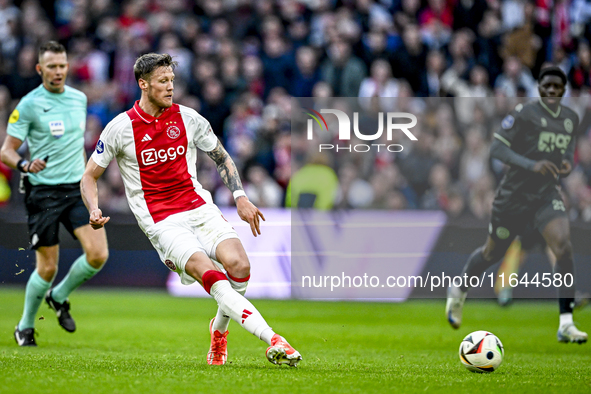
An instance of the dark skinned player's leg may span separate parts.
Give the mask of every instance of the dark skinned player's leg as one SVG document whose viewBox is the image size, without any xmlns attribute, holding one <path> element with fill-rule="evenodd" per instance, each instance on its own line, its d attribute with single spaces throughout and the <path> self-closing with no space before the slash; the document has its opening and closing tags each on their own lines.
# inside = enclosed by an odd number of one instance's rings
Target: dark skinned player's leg
<svg viewBox="0 0 591 394">
<path fill-rule="evenodd" d="M 552 220 L 546 225 L 542 231 L 543 236 L 556 258 L 555 273 L 559 274 L 564 285 L 564 275 L 571 274 L 574 280 L 574 269 L 572 245 L 570 241 L 570 230 L 568 218 L 564 217 L 557 217 Z M 562 285 L 558 290 L 560 313 L 572 313 L 574 300 L 574 285 L 569 287 Z"/>
<path fill-rule="evenodd" d="M 559 273 L 563 285 L 558 288 L 558 292 L 560 313 L 560 324 L 557 336 L 559 341 L 564 342 L 570 342 L 583 343 L 587 341 L 587 334 L 577 329 L 573 322 L 572 314 L 574 303 L 574 298 L 575 290 L 574 285 L 569 287 L 564 285 L 565 281 L 565 275 L 571 274 L 574 284 L 574 266 L 572 246 L 570 239 L 570 228 L 568 218 L 564 216 L 560 216 L 553 219 L 545 225 L 542 231 L 543 236 L 556 258 L 555 273 Z"/>
<path fill-rule="evenodd" d="M 484 246 L 478 248 L 471 254 L 462 272 L 462 277 L 466 276 L 468 279 L 459 286 L 451 285 L 448 289 L 446 307 L 446 317 L 451 326 L 456 329 L 461 326 L 463 305 L 467 295 L 469 280 L 470 277 L 475 276 L 480 277 L 485 270 L 503 257 L 512 241 L 516 236 L 516 232 L 510 232 L 505 228 L 499 227 L 504 230 L 499 232 L 504 236 L 503 239 L 489 235 Z M 499 231 L 495 228 L 493 234 L 497 235 Z"/>
<path fill-rule="evenodd" d="M 516 235 L 511 236 L 506 239 L 496 239 L 489 235 L 484 245 L 475 250 L 470 256 L 462 272 L 462 278 L 465 273 L 469 279 L 472 276 L 476 276 L 480 277 L 485 270 L 500 260 L 505 254 Z M 461 290 L 465 292 L 469 288 L 462 282 Z"/>
</svg>

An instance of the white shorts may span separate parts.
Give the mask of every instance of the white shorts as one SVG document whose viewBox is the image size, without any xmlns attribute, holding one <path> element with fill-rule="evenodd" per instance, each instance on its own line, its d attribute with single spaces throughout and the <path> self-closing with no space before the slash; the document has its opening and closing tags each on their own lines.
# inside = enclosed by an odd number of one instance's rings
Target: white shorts
<svg viewBox="0 0 591 394">
<path fill-rule="evenodd" d="M 148 228 L 146 234 L 159 255 L 161 260 L 169 269 L 178 273 L 183 284 L 188 285 L 194 283 L 195 279 L 185 272 L 185 266 L 190 257 L 197 252 L 202 252 L 211 259 L 216 260 L 216 248 L 224 240 L 238 237 L 237 233 L 224 217 L 216 205 L 211 203 L 207 203 L 196 209 L 172 215 Z"/>
</svg>

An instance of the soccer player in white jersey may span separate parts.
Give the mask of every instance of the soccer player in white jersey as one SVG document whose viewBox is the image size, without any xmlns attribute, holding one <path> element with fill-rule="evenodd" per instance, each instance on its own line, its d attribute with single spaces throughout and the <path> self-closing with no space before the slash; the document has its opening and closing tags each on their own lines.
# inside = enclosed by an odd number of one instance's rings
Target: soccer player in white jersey
<svg viewBox="0 0 591 394">
<path fill-rule="evenodd" d="M 260 219 L 264 219 L 263 215 L 249 200 L 244 192 L 235 164 L 213 132 L 208 121 L 192 109 L 172 103 L 175 62 L 170 55 L 150 53 L 140 56 L 133 67 L 141 92 L 141 97 L 130 110 L 120 114 L 106 126 L 88 163 L 81 182 L 82 195 L 90 214 L 90 225 L 96 229 L 102 228 L 111 218 L 102 216 L 98 201 L 97 181 L 112 159 L 116 158 L 123 178 L 128 202 L 141 228 L 148 237 L 166 266 L 180 275 L 183 285 L 198 281 L 219 305 L 217 314 L 210 323 L 211 345 L 206 359 L 209 365 L 224 365 L 227 359 L 227 329 L 230 318 L 269 345 L 265 355 L 271 363 L 296 366 L 302 357 L 284 338 L 274 333 L 259 312 L 244 296 L 250 274 L 250 263 L 236 232 L 213 203 L 210 193 L 203 189 L 196 177 L 196 155 L 198 147 L 215 161 L 219 173 L 224 183 L 233 193 L 239 216 L 249 224 L 255 238 L 260 232 Z"/>
</svg>

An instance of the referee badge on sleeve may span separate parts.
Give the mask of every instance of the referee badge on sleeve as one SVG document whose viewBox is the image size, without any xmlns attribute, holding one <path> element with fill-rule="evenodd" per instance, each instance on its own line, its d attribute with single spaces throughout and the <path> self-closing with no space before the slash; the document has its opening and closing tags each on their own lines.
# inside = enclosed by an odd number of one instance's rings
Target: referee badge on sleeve
<svg viewBox="0 0 591 394">
<path fill-rule="evenodd" d="M 509 129 L 513 127 L 515 120 L 513 116 L 511 115 L 507 115 L 503 120 L 501 123 L 502 128 L 505 129 Z"/>
<path fill-rule="evenodd" d="M 18 110 L 16 109 L 14 109 L 9 118 L 9 123 L 16 123 L 19 119 L 20 115 Z"/>
</svg>

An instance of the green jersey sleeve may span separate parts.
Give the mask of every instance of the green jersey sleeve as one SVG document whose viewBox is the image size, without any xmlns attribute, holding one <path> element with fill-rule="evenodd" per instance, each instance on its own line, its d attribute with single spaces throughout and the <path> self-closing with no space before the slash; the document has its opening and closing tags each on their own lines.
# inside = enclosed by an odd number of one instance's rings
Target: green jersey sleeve
<svg viewBox="0 0 591 394">
<path fill-rule="evenodd" d="M 522 114 L 523 106 L 522 104 L 518 104 L 514 110 L 502 120 L 500 129 L 494 133 L 494 138 L 498 140 L 503 143 L 510 148 L 515 137 L 521 129 L 524 122 Z"/>
<path fill-rule="evenodd" d="M 31 125 L 34 119 L 30 116 L 32 112 L 28 110 L 28 100 L 21 100 L 17 106 L 11 114 L 9 118 L 7 130 L 7 134 L 20 140 L 23 141 L 26 139 L 29 133 Z"/>
</svg>

